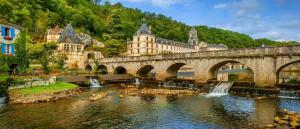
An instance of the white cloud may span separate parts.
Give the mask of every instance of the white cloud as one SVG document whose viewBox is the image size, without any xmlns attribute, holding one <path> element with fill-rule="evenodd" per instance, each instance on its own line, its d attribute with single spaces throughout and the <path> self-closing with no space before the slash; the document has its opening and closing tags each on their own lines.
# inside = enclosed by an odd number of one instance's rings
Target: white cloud
<svg viewBox="0 0 300 129">
<path fill-rule="evenodd" d="M 300 41 L 300 34 L 298 34 L 297 36 L 299 43 Z"/>
<path fill-rule="evenodd" d="M 217 9 L 222 9 L 227 7 L 227 4 L 223 3 L 221 4 L 214 5 L 214 8 Z"/>
</svg>

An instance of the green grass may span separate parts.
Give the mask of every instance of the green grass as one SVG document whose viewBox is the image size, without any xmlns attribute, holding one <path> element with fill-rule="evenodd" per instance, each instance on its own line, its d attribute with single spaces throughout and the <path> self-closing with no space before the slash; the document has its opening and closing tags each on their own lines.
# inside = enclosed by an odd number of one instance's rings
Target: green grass
<svg viewBox="0 0 300 129">
<path fill-rule="evenodd" d="M 3 82 L 7 80 L 8 77 L 9 79 L 9 76 L 4 75 L 0 75 L 0 82 Z"/>
<path fill-rule="evenodd" d="M 78 86 L 74 84 L 63 82 L 57 82 L 57 83 L 46 86 L 37 86 L 28 88 L 18 89 L 13 89 L 9 91 L 10 93 L 15 94 L 21 94 L 25 95 L 34 94 L 53 93 L 61 91 L 63 91 L 71 89 L 77 88 Z"/>
</svg>

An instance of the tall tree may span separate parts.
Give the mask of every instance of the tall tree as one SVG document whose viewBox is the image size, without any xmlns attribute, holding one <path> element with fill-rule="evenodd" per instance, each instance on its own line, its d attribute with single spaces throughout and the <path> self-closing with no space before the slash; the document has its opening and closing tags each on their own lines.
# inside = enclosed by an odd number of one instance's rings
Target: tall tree
<svg viewBox="0 0 300 129">
<path fill-rule="evenodd" d="M 24 31 L 22 31 L 18 36 L 15 42 L 16 54 L 16 61 L 18 65 L 19 70 L 20 72 L 24 72 L 28 67 L 29 64 L 27 63 L 29 62 L 28 59 L 27 51 L 26 46 L 26 32 Z"/>
</svg>

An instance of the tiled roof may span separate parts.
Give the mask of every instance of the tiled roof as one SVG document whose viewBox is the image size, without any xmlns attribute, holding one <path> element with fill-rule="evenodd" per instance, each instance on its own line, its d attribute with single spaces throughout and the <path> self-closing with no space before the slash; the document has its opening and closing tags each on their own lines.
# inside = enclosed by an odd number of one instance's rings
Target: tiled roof
<svg viewBox="0 0 300 129">
<path fill-rule="evenodd" d="M 227 48 L 227 46 L 223 44 L 208 44 L 208 47 L 221 48 Z"/>
<path fill-rule="evenodd" d="M 63 30 L 64 29 L 62 29 L 57 25 L 52 29 L 50 29 L 48 34 L 51 35 L 60 35 Z"/>
<path fill-rule="evenodd" d="M 194 46 L 192 45 L 190 45 L 186 43 L 176 41 L 160 38 L 156 38 L 156 43 L 169 45 L 181 47 L 190 48 L 194 48 Z"/>
<path fill-rule="evenodd" d="M 11 23 L 5 20 L 0 18 L 0 24 L 7 26 L 13 27 L 18 29 L 22 29 L 22 27 L 18 25 Z"/>
<path fill-rule="evenodd" d="M 149 29 L 147 25 L 148 24 L 143 23 L 140 28 L 137 32 L 137 34 L 147 34 L 151 35 L 152 33 Z"/>
<path fill-rule="evenodd" d="M 80 38 L 77 36 L 71 24 L 68 24 L 64 30 L 63 30 L 59 39 L 58 38 L 58 43 L 68 42 L 77 43 L 75 44 L 80 44 L 81 42 Z"/>
</svg>

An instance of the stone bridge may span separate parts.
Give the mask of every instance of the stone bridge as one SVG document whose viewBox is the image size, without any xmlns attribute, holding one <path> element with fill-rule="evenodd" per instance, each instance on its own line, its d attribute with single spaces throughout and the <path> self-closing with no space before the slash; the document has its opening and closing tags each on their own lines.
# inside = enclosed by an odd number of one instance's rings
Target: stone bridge
<svg viewBox="0 0 300 129">
<path fill-rule="evenodd" d="M 225 64 L 232 62 L 238 62 L 243 64 L 249 67 L 253 71 L 254 81 L 258 86 L 274 86 L 278 82 L 280 70 L 288 65 L 296 62 L 300 62 L 300 46 L 278 47 L 256 48 L 234 49 L 218 51 L 208 51 L 188 53 L 182 53 L 166 55 L 139 56 L 133 57 L 129 57 L 109 58 L 99 59 L 99 64 L 98 69 L 104 69 L 110 74 L 121 74 L 125 73 L 130 74 L 134 76 L 140 76 L 143 72 L 143 74 L 148 73 L 153 69 L 155 69 L 155 76 L 157 80 L 163 80 L 167 78 L 172 76 L 176 76 L 177 72 L 182 66 L 186 65 L 194 67 L 195 77 L 195 81 L 199 83 L 205 83 L 209 80 L 215 78 L 215 71 L 219 68 Z"/>
</svg>

